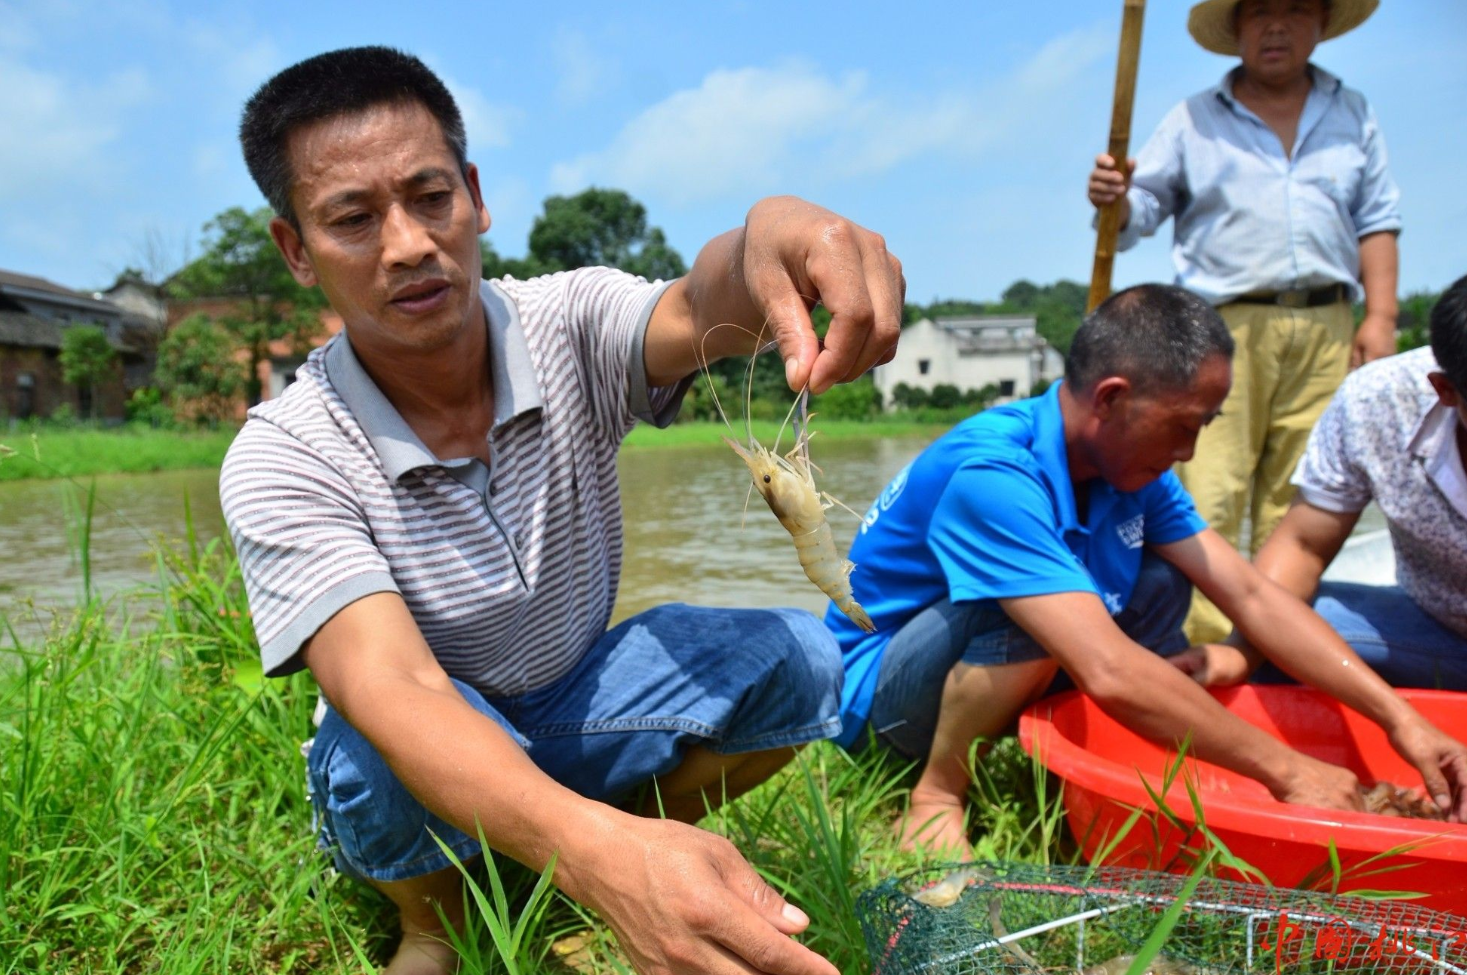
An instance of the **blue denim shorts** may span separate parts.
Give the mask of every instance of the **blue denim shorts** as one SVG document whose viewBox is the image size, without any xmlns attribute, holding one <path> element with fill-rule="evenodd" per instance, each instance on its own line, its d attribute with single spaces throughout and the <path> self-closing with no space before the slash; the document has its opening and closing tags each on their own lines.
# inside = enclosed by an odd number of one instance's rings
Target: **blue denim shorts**
<svg viewBox="0 0 1467 975">
<path fill-rule="evenodd" d="M 1399 586 L 1379 586 L 1339 582 L 1322 582 L 1313 605 L 1316 612 L 1350 645 L 1375 672 L 1393 687 L 1467 690 L 1467 641 L 1430 616 Z M 1256 683 L 1295 683 L 1293 679 L 1270 663 L 1265 663 L 1253 677 Z"/>
<path fill-rule="evenodd" d="M 918 613 L 893 637 L 882 656 L 869 721 L 878 741 L 908 759 L 926 759 L 934 735 L 943 686 L 949 672 L 959 662 L 978 668 L 1033 661 L 1049 657 L 1048 652 L 994 603 L 955 603 L 944 599 Z M 1152 552 L 1144 554 L 1141 567 L 1128 604 L 1113 618 L 1118 628 L 1136 642 L 1163 656 L 1170 656 L 1188 647 L 1182 627 L 1191 599 L 1192 585 L 1181 572 Z M 1060 670 L 1044 693 L 1051 694 L 1074 687 L 1067 674 Z"/>
<path fill-rule="evenodd" d="M 629 799 L 638 787 L 678 767 L 686 749 L 695 743 L 724 754 L 770 750 L 831 737 L 840 730 L 839 703 L 843 672 L 838 646 L 829 631 L 811 614 L 794 609 L 736 610 L 670 604 L 636 615 L 606 633 L 566 676 L 545 687 L 513 697 L 486 697 L 460 680 L 453 683 L 471 706 L 504 728 L 546 774 L 584 796 L 613 803 Z M 332 708 L 325 716 L 308 757 L 308 780 L 323 849 L 332 852 L 338 871 L 362 879 L 390 881 L 422 875 L 450 866 L 433 833 L 462 859 L 478 854 L 479 843 L 426 810 L 403 786 L 371 745 Z"/>
</svg>

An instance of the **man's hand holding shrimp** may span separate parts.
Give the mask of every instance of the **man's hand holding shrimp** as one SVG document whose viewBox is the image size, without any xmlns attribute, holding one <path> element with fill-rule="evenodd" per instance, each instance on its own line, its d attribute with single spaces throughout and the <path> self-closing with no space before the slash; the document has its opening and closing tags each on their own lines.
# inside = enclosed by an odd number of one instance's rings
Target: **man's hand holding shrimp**
<svg viewBox="0 0 1467 975">
<path fill-rule="evenodd" d="M 838 382 L 854 380 L 875 365 L 891 359 L 899 333 L 906 286 L 899 261 L 887 251 L 882 237 L 818 206 L 789 196 L 762 200 L 749 211 L 744 226 L 717 237 L 702 249 L 688 277 L 673 285 L 658 306 L 648 327 L 644 353 L 650 382 L 670 382 L 687 375 L 704 363 L 729 355 L 747 354 L 772 338 L 777 344 L 791 389 L 822 393 Z M 819 301 L 833 316 L 823 343 L 815 334 L 809 311 Z"/>
</svg>

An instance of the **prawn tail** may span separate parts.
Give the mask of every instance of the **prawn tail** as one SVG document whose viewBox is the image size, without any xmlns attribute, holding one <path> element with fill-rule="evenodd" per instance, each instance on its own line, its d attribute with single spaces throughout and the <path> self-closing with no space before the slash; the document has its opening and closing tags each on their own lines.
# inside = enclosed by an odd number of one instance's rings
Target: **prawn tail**
<svg viewBox="0 0 1467 975">
<path fill-rule="evenodd" d="M 854 599 L 849 579 L 854 563 L 837 555 L 831 530 L 823 521 L 813 530 L 794 539 L 802 567 L 810 581 L 832 600 L 841 611 L 865 632 L 875 632 L 875 626 L 862 606 Z"/>
<path fill-rule="evenodd" d="M 851 596 L 847 595 L 844 599 L 835 599 L 835 603 L 840 610 L 865 633 L 874 633 L 876 628 L 869 615 L 859 603 Z"/>
</svg>

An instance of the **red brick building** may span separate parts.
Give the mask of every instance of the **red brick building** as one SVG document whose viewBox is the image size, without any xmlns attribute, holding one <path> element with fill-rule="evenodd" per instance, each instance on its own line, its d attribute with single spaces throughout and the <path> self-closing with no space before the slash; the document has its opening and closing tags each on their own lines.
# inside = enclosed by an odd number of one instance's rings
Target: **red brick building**
<svg viewBox="0 0 1467 975">
<path fill-rule="evenodd" d="M 67 405 L 79 416 L 93 415 L 104 421 L 121 421 L 125 416 L 125 405 L 129 390 L 126 380 L 130 365 L 135 376 L 142 353 L 128 338 L 129 330 L 138 326 L 130 314 L 111 302 L 68 289 L 41 278 L 0 270 L 0 421 L 48 417 Z M 64 381 L 59 357 L 66 329 L 87 324 L 101 327 L 118 354 L 110 377 L 93 389 L 79 389 Z"/>
</svg>

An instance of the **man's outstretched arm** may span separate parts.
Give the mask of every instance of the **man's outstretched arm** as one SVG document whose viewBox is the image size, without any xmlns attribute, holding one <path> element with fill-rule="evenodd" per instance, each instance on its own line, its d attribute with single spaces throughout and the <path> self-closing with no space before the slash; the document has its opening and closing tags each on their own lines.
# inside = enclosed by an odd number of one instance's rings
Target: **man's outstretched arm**
<svg viewBox="0 0 1467 975">
<path fill-rule="evenodd" d="M 1421 773 L 1430 796 L 1457 818 L 1467 817 L 1467 748 L 1434 727 L 1380 678 L 1330 626 L 1297 597 L 1258 571 L 1216 532 L 1208 528 L 1195 536 L 1157 548 L 1157 553 L 1177 567 L 1233 621 L 1238 631 L 1250 644 L 1290 676 L 1325 693 L 1377 723 L 1386 732 L 1394 748 Z"/>
<path fill-rule="evenodd" d="M 791 389 L 822 393 L 835 383 L 852 380 L 891 357 L 899 334 L 906 288 L 899 261 L 887 251 L 883 238 L 825 209 L 789 196 L 762 200 L 749 211 L 744 226 L 714 238 L 700 252 L 689 275 L 675 283 L 661 298 L 648 324 L 643 353 L 650 386 L 675 384 L 707 361 L 753 351 L 763 342 L 776 341 Z M 816 337 L 808 311 L 818 301 L 833 315 L 824 341 Z"/>
<path fill-rule="evenodd" d="M 501 727 L 468 705 L 429 651 L 400 595 L 380 592 L 354 602 L 328 621 L 303 650 L 305 661 L 331 705 L 376 748 L 408 790 L 426 807 L 471 836 L 481 828 L 491 847 L 539 871 L 557 854 L 554 880 L 569 896 L 596 910 L 613 929 L 639 972 L 767 972 L 776 975 L 832 975 L 834 967 L 788 937 L 805 928 L 805 918 L 765 883 L 728 842 L 705 831 L 675 822 L 639 818 L 580 796 L 544 775 Z"/>
<path fill-rule="evenodd" d="M 1038 641 L 1105 712 L 1137 733 L 1172 746 L 1190 737 L 1192 752 L 1198 757 L 1260 781 L 1278 800 L 1339 809 L 1360 809 L 1357 781 L 1353 773 L 1294 751 L 1275 738 L 1227 711 L 1202 688 L 1155 654 L 1130 640 L 1116 625 L 1097 596 L 1088 592 L 1067 592 L 999 600 L 1007 615 Z"/>
</svg>

